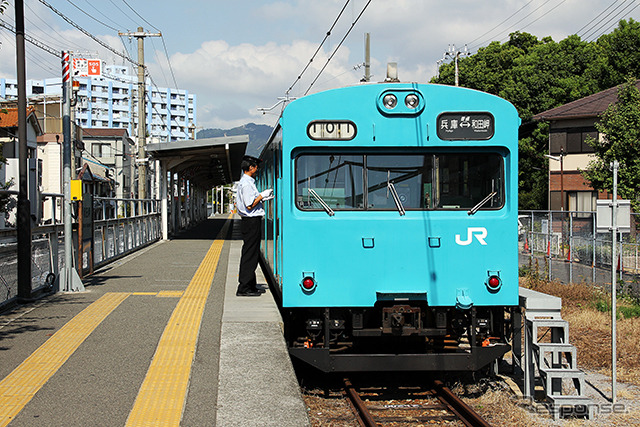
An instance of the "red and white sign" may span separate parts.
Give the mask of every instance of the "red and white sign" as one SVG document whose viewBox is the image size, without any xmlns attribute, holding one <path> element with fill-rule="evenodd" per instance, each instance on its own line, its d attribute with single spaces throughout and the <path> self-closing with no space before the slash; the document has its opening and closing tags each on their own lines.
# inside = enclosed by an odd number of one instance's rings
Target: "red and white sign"
<svg viewBox="0 0 640 427">
<path fill-rule="evenodd" d="M 101 60 L 95 59 L 73 58 L 73 76 L 78 77 L 101 76 Z"/>
</svg>

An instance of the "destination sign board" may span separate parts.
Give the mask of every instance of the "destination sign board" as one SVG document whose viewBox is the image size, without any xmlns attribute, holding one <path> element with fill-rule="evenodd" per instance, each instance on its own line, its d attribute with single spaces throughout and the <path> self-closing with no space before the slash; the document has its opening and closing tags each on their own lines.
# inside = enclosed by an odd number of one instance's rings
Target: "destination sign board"
<svg viewBox="0 0 640 427">
<path fill-rule="evenodd" d="M 348 121 L 312 121 L 307 127 L 307 133 L 309 137 L 314 140 L 352 140 L 356 135 L 357 129 L 355 123 Z"/>
<path fill-rule="evenodd" d="M 494 118 L 490 113 L 480 112 L 459 112 L 451 113 L 447 112 L 439 115 L 437 119 L 437 134 L 440 139 L 445 140 L 486 140 L 492 138 L 495 130 L 494 125 Z"/>
</svg>

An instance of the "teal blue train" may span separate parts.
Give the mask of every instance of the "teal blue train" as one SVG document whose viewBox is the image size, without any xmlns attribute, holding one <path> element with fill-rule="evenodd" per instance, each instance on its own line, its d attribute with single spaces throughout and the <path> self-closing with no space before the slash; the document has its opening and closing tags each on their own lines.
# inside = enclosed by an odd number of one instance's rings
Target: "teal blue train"
<svg viewBox="0 0 640 427">
<path fill-rule="evenodd" d="M 459 87 L 409 83 L 377 83 L 336 89 L 305 96 L 288 104 L 261 155 L 263 163 L 258 180 L 259 188 L 274 188 L 275 199 L 265 202 L 265 232 L 261 246 L 262 258 L 283 317 L 285 337 L 292 357 L 326 372 L 371 371 L 475 371 L 490 367 L 508 351 L 513 329 L 510 319 L 518 306 L 518 268 L 517 251 L 518 129 L 521 121 L 511 103 L 490 94 Z"/>
</svg>

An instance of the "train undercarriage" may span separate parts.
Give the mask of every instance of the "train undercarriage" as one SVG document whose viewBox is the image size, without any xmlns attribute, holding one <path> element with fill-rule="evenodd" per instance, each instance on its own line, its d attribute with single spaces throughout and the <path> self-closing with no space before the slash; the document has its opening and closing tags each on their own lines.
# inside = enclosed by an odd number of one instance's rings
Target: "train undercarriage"
<svg viewBox="0 0 640 427">
<path fill-rule="evenodd" d="M 292 356 L 325 372 L 358 371 L 478 371 L 484 368 L 492 369 L 493 364 L 512 348 L 508 343 L 511 336 L 510 307 L 472 307 L 466 310 L 444 307 L 428 307 L 425 302 L 402 301 L 402 303 L 386 302 L 377 304 L 374 308 L 300 308 L 283 310 L 285 325 L 285 336 Z"/>
</svg>

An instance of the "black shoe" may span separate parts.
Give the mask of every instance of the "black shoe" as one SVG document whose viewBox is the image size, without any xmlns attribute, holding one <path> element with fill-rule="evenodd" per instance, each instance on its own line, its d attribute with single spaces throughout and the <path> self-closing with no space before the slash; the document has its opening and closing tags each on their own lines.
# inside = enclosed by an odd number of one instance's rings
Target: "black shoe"
<svg viewBox="0 0 640 427">
<path fill-rule="evenodd" d="M 256 291 L 249 291 L 243 292 L 237 291 L 236 294 L 236 296 L 260 296 L 261 294 L 260 292 Z"/>
<path fill-rule="evenodd" d="M 257 289 L 253 289 L 252 292 L 257 292 L 261 294 L 266 292 L 266 290 L 261 288 L 255 288 Z"/>
</svg>

